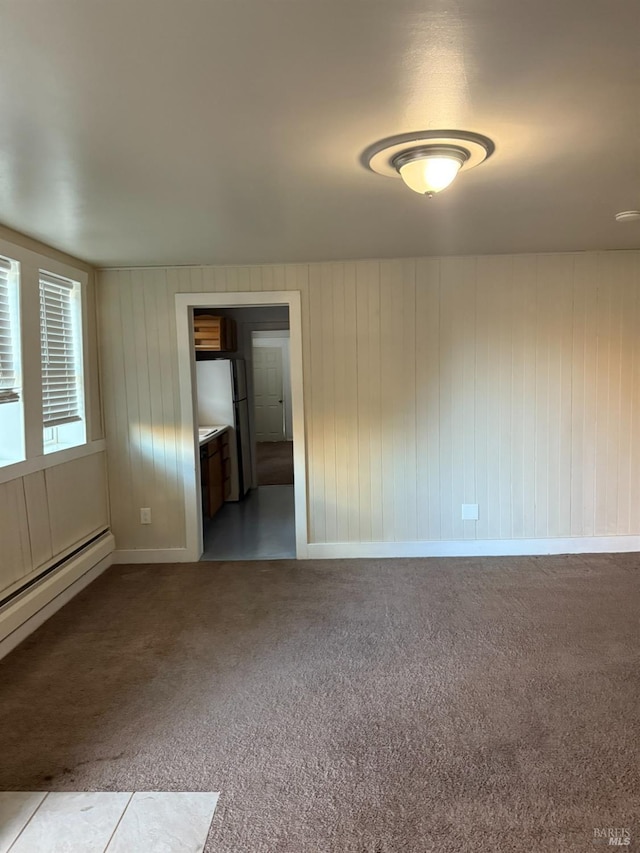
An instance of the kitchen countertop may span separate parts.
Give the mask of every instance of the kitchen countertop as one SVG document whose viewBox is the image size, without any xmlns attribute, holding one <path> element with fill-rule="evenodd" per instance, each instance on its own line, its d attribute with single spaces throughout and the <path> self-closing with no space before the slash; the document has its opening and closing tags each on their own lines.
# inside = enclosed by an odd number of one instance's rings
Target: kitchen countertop
<svg viewBox="0 0 640 853">
<path fill-rule="evenodd" d="M 211 425 L 209 426 L 201 426 L 198 428 L 199 440 L 199 445 L 201 446 L 207 443 L 212 439 L 222 434 L 229 429 L 229 425 Z"/>
</svg>

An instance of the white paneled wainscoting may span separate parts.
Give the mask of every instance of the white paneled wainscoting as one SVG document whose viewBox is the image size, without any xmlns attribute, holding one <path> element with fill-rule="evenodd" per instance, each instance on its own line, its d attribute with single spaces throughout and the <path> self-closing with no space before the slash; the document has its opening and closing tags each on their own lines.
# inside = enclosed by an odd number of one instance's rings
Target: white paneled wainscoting
<svg viewBox="0 0 640 853">
<path fill-rule="evenodd" d="M 28 474 L 0 485 L 0 536 L 3 546 L 0 556 L 0 658 L 6 654 L 111 564 L 114 542 L 109 526 L 105 452 L 94 451 Z"/>
<path fill-rule="evenodd" d="M 640 311 L 640 252 L 591 253 L 437 258 L 243 267 L 192 267 L 106 270 L 99 273 L 100 343 L 113 529 L 121 560 L 184 560 L 186 546 L 175 294 L 296 290 L 301 293 L 308 545 L 298 557 L 397 556 L 638 550 L 640 542 Z M 478 520 L 462 520 L 461 504 L 478 504 Z M 139 525 L 139 507 L 152 507 L 153 525 Z"/>
</svg>

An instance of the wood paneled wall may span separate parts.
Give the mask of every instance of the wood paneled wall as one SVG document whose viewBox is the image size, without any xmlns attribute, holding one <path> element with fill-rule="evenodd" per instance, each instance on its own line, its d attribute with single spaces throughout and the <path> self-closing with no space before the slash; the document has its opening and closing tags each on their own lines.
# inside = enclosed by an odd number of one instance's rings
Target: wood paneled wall
<svg viewBox="0 0 640 853">
<path fill-rule="evenodd" d="M 95 453 L 0 484 L 0 598 L 4 597 L 54 563 L 91 537 L 109 526 L 105 453 Z"/>
<path fill-rule="evenodd" d="M 300 290 L 302 297 L 310 541 L 320 543 L 571 537 L 640 534 L 640 252 L 601 253 L 371 261 L 301 265 L 111 270 L 99 274 L 99 326 L 113 528 L 118 549 L 183 547 L 185 543 L 182 484 L 176 436 L 180 424 L 174 298 L 176 292 Z M 461 521 L 462 503 L 478 503 L 479 521 Z M 139 507 L 152 507 L 153 525 L 139 525 Z"/>
<path fill-rule="evenodd" d="M 57 461 L 52 457 L 46 460 L 36 457 L 15 466 L 20 472 L 15 476 L 4 469 L 0 490 L 0 599 L 5 596 L 63 556 L 98 530 L 109 526 L 103 428 L 99 382 L 95 295 L 95 272 L 88 264 L 0 225 L 0 238 L 9 257 L 20 257 L 20 249 L 36 253 L 44 266 L 49 259 L 88 273 L 86 293 L 86 329 L 83 343 L 87 354 L 87 396 L 86 404 L 89 428 L 88 441 L 96 443 L 93 454 L 71 461 Z M 36 322 L 30 324 L 31 337 L 23 337 L 22 346 L 38 352 L 40 347 L 37 298 L 37 279 L 36 283 Z M 33 307 L 32 301 L 25 298 L 25 280 L 23 275 L 22 284 L 23 312 Z M 28 428 L 41 432 L 41 423 L 28 423 Z"/>
</svg>

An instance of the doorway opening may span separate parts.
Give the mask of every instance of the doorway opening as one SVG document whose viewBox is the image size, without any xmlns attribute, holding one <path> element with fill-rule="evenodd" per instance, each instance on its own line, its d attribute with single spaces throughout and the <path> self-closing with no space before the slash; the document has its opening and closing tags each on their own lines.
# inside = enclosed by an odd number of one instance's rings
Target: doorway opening
<svg viewBox="0 0 640 853">
<path fill-rule="evenodd" d="M 268 293 L 180 294 L 176 295 L 185 468 L 193 463 L 195 476 L 185 478 L 185 501 L 188 559 L 223 560 L 285 559 L 305 556 L 307 543 L 302 398 L 302 369 L 300 299 L 298 292 Z M 199 344 L 199 326 L 209 321 L 202 317 L 219 317 L 218 323 L 227 324 L 228 342 L 221 351 L 204 350 Z"/>
<path fill-rule="evenodd" d="M 293 473 L 293 440 L 290 413 L 289 310 L 287 306 L 264 306 L 259 308 L 199 309 L 194 310 L 194 329 L 206 328 L 200 317 L 211 317 L 212 310 L 224 325 L 227 350 L 223 352 L 200 348 L 196 339 L 196 395 L 201 447 L 200 451 L 203 518 L 203 560 L 291 559 L 296 557 Z M 289 441 L 285 440 L 285 418 L 289 425 Z M 275 454 L 265 453 L 265 448 L 276 448 Z"/>
<path fill-rule="evenodd" d="M 294 481 L 293 458 L 293 436 L 291 404 L 290 361 L 289 334 L 288 330 L 260 330 L 252 332 L 252 348 L 256 452 L 256 477 L 258 486 L 281 485 L 293 486 Z"/>
</svg>

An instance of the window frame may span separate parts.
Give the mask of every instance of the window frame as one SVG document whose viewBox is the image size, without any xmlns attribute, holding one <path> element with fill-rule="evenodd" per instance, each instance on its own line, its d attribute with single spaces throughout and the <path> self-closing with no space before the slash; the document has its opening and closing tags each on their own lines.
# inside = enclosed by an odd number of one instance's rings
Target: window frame
<svg viewBox="0 0 640 853">
<path fill-rule="evenodd" d="M 87 442 L 87 434 L 85 383 L 85 371 L 84 355 L 86 347 L 83 319 L 84 300 L 86 295 L 77 280 L 52 274 L 48 269 L 39 269 L 40 324 L 41 336 L 41 368 L 42 372 L 41 385 L 43 405 L 42 427 L 43 433 L 43 453 L 48 454 L 68 448 L 81 446 Z M 48 334 L 43 321 L 46 314 L 43 310 L 43 287 L 49 285 L 60 290 L 66 289 L 70 292 L 69 303 L 69 319 L 73 334 L 71 351 L 74 357 L 73 369 L 77 411 L 76 417 L 65 421 L 52 423 L 45 421 L 44 413 L 46 392 L 44 379 L 45 355 L 49 354 Z M 69 435 L 79 434 L 83 440 L 64 440 L 64 434 Z M 46 430 L 53 430 L 55 437 L 53 441 L 46 441 Z M 56 331 L 49 330 L 49 334 L 56 334 Z"/>
<path fill-rule="evenodd" d="M 19 292 L 23 419 L 25 458 L 21 461 L 0 466 L 0 484 L 105 449 L 105 438 L 93 439 L 94 431 L 92 398 L 94 393 L 92 379 L 97 382 L 97 377 L 92 377 L 90 358 L 89 290 L 89 271 L 60 261 L 0 237 L 0 255 L 18 261 L 20 271 Z M 80 292 L 82 386 L 84 403 L 84 442 L 75 446 L 57 449 L 44 453 L 40 324 L 40 270 L 78 283 Z"/>
<path fill-rule="evenodd" d="M 0 470 L 25 461 L 26 457 L 23 375 L 22 364 L 23 358 L 21 286 L 21 264 L 14 254 L 0 251 L 0 261 L 8 261 L 10 265 L 10 270 L 15 278 L 9 280 L 7 305 L 9 310 L 10 332 L 8 338 L 12 351 L 10 363 L 14 374 L 14 380 L 12 388 L 16 396 L 13 400 L 0 401 L 0 423 L 6 419 L 9 423 L 14 422 L 10 428 L 20 436 L 13 448 L 14 452 L 8 454 L 6 460 L 2 455 L 2 448 L 0 448 Z M 8 413 L 7 407 L 13 407 L 12 411 Z M 0 394 L 5 393 L 0 387 Z"/>
</svg>

